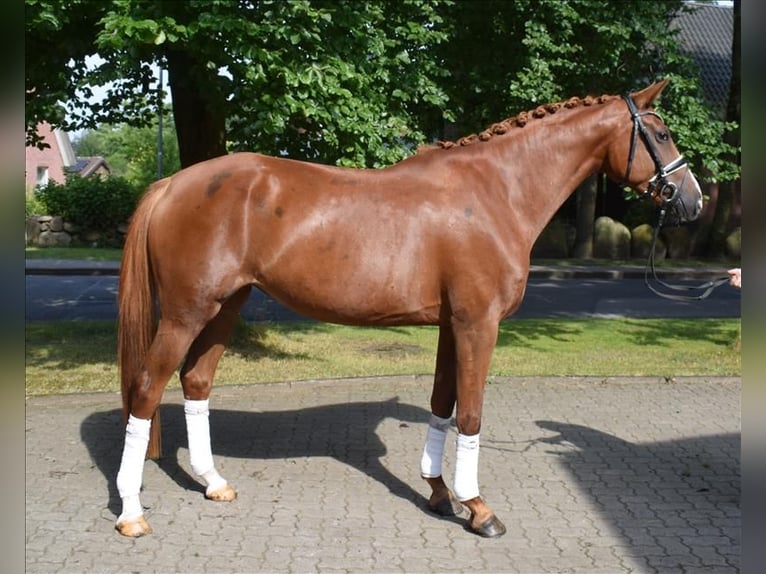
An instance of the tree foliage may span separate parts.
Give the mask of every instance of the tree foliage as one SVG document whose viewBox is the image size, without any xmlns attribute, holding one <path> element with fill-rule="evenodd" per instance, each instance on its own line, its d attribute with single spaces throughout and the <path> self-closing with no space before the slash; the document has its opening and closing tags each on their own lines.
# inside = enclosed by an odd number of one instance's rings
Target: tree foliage
<svg viewBox="0 0 766 574">
<path fill-rule="evenodd" d="M 77 156 L 102 156 L 107 160 L 113 176 L 123 177 L 139 189 L 144 189 L 158 178 L 158 127 L 156 117 L 150 126 L 142 127 L 134 127 L 124 123 L 116 125 L 104 124 L 97 129 L 85 131 L 81 136 L 72 142 Z M 163 175 L 174 173 L 180 169 L 178 145 L 172 116 L 163 116 Z"/>
<path fill-rule="evenodd" d="M 61 50 L 72 54 L 61 85 L 45 84 L 48 109 L 55 89 L 59 99 L 73 99 L 73 86 L 63 82 L 69 72 L 75 85 L 112 80 L 118 82 L 104 106 L 73 115 L 75 125 L 91 127 L 105 121 L 114 121 L 117 109 L 125 113 L 124 121 L 140 125 L 148 120 L 144 112 L 151 97 L 147 69 L 152 62 L 167 66 L 183 165 L 194 162 L 233 149 L 247 149 L 332 163 L 376 166 L 398 160 L 424 137 L 417 120 L 423 111 L 442 112 L 447 98 L 437 81 L 443 73 L 433 48 L 447 37 L 438 29 L 440 1 L 428 0 L 361 3 L 343 0 L 334 2 L 197 0 L 158 2 L 123 0 L 84 3 L 100 16 L 96 28 L 81 29 L 62 4 L 54 0 L 27 0 L 27 34 L 35 44 L 41 34 L 36 25 L 43 20 L 56 23 L 47 29 L 63 40 L 71 35 L 86 34 L 105 62 L 91 72 L 83 71 L 85 50 Z M 34 73 L 27 77 L 27 89 L 40 94 L 44 88 L 35 88 L 42 74 Z"/>
<path fill-rule="evenodd" d="M 42 145 L 35 131 L 39 121 L 47 121 L 54 126 L 70 130 L 95 128 L 102 123 L 128 122 L 132 125 L 147 125 L 156 113 L 156 95 L 148 90 L 152 79 L 151 60 L 130 59 L 127 53 L 101 54 L 96 43 L 97 37 L 102 31 L 102 18 L 109 3 L 90 0 L 69 0 L 65 3 L 54 0 L 25 0 L 25 58 L 26 134 L 27 145 Z M 94 87 L 107 86 L 104 98 L 90 104 Z M 88 66 L 88 57 L 99 54 L 107 59 L 93 69 Z M 64 105 L 68 102 L 74 104 L 68 115 Z"/>
<path fill-rule="evenodd" d="M 182 166 L 233 150 L 250 150 L 342 165 L 379 166 L 399 160 L 421 142 L 459 130 L 474 131 L 524 109 L 576 95 L 628 92 L 664 76 L 672 79 L 661 106 L 685 154 L 708 180 L 734 179 L 739 172 L 724 136 L 731 127 L 718 119 L 703 101 L 694 69 L 680 54 L 677 39 L 668 25 L 674 14 L 689 7 L 681 0 L 624 3 L 601 0 L 416 0 L 359 2 L 351 0 L 195 0 L 151 2 L 140 0 L 26 0 L 28 142 L 39 118 L 67 128 L 94 127 L 105 122 L 147 126 L 158 104 L 151 64 L 159 64 L 168 70 Z M 103 103 L 83 104 L 93 86 L 113 82 Z M 86 67 L 86 56 L 98 53 L 104 60 L 93 69 Z M 69 101 L 78 105 L 67 121 L 60 103 Z"/>
<path fill-rule="evenodd" d="M 450 11 L 450 40 L 444 51 L 451 79 L 445 88 L 463 129 L 477 129 L 517 111 L 576 95 L 621 94 L 645 87 L 654 80 L 667 77 L 671 79 L 660 105 L 680 147 L 699 173 L 711 180 L 737 178 L 738 167 L 725 159 L 732 149 L 723 142 L 723 134 L 734 127 L 721 121 L 703 100 L 698 74 L 690 60 L 681 54 L 677 34 L 669 25 L 676 14 L 692 8 L 682 0 L 665 0 L 650 2 L 631 2 L 626 10 L 626 3 L 597 0 L 486 0 L 481 2 L 457 2 Z"/>
</svg>

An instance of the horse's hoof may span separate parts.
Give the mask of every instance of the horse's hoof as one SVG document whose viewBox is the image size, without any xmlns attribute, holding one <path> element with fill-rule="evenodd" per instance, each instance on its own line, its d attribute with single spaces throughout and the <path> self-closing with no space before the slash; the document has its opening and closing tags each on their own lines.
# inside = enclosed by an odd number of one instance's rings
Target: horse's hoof
<svg viewBox="0 0 766 574">
<path fill-rule="evenodd" d="M 227 484 L 215 490 L 210 492 L 206 492 L 205 497 L 210 500 L 224 502 L 229 502 L 234 500 L 237 498 L 237 494 L 232 487 Z"/>
<path fill-rule="evenodd" d="M 429 501 L 428 507 L 430 511 L 441 516 L 460 516 L 464 511 L 464 507 L 454 496 L 450 491 L 449 496 L 448 496 L 439 500 L 433 504 Z"/>
<path fill-rule="evenodd" d="M 152 529 L 146 520 L 143 515 L 142 515 L 137 518 L 129 520 L 118 521 L 115 526 L 116 530 L 122 535 L 124 536 L 137 538 L 151 533 Z"/>
<path fill-rule="evenodd" d="M 482 524 L 477 527 L 470 526 L 470 529 L 475 533 L 483 537 L 490 538 L 499 537 L 506 533 L 506 526 L 493 514 L 490 518 L 486 519 Z"/>
</svg>

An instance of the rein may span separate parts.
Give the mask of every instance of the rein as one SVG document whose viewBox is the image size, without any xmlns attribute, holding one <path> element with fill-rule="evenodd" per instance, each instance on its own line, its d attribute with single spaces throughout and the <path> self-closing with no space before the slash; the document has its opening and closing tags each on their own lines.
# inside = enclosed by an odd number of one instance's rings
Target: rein
<svg viewBox="0 0 766 574">
<path fill-rule="evenodd" d="M 723 277 L 698 285 L 690 286 L 669 284 L 659 279 L 655 266 L 656 243 L 668 208 L 674 206 L 678 201 L 678 186 L 666 179 L 670 175 L 688 165 L 681 155 L 667 164 L 663 164 L 656 148 L 641 118 L 649 114 L 659 117 L 654 111 L 640 112 L 630 96 L 623 96 L 633 121 L 630 147 L 624 182 L 627 182 L 631 171 L 639 134 L 656 167 L 656 173 L 648 182 L 648 186 L 642 197 L 649 197 L 659 204 L 659 215 L 658 222 L 654 230 L 651 248 L 645 271 L 644 278 L 647 288 L 655 294 L 666 299 L 681 301 L 694 301 L 706 299 L 714 289 L 729 282 L 729 277 Z M 650 270 L 654 282 L 671 293 L 660 291 L 650 283 Z M 677 292 L 703 292 L 697 295 L 672 293 Z"/>
<path fill-rule="evenodd" d="M 682 285 L 673 285 L 660 280 L 657 274 L 655 266 L 655 256 L 657 240 L 665 217 L 666 210 L 663 207 L 659 212 L 659 217 L 658 222 L 654 230 L 651 248 L 644 275 L 644 280 L 647 288 L 655 294 L 666 299 L 681 301 L 697 301 L 705 299 L 718 287 L 729 282 L 729 276 L 722 277 L 697 285 L 690 286 Z M 653 281 L 666 290 L 680 292 L 693 292 L 704 291 L 697 295 L 672 293 L 662 292 L 651 284 L 649 275 L 650 269 Z"/>
</svg>

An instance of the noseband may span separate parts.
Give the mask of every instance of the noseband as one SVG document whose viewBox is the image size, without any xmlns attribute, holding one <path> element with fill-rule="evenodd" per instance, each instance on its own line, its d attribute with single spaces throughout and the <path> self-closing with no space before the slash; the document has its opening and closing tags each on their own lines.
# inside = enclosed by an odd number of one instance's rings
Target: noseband
<svg viewBox="0 0 766 574">
<path fill-rule="evenodd" d="M 664 166 L 658 152 L 642 120 L 644 115 L 653 115 L 662 121 L 661 117 L 653 111 L 640 112 L 630 96 L 622 96 L 630 111 L 633 124 L 628 160 L 623 181 L 627 183 L 632 167 L 639 134 L 655 165 L 656 173 L 648 182 L 648 186 L 641 197 L 649 197 L 659 205 L 658 221 L 654 231 L 649 258 L 645 272 L 645 284 L 655 294 L 667 299 L 682 301 L 692 301 L 705 299 L 719 286 L 728 283 L 729 277 L 723 277 L 698 285 L 689 286 L 668 284 L 657 277 L 655 262 L 656 243 L 668 208 L 673 207 L 679 200 L 679 191 L 677 185 L 667 180 L 668 176 L 688 165 L 681 155 Z M 655 282 L 667 290 L 679 292 L 702 291 L 699 295 L 668 293 L 662 292 L 650 284 L 649 273 L 650 268 Z"/>
</svg>

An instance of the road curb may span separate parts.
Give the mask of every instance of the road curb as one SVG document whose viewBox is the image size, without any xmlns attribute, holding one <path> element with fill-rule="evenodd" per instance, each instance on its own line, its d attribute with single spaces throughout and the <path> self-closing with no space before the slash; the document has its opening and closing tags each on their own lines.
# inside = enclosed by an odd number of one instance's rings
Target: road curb
<svg viewBox="0 0 766 574">
<path fill-rule="evenodd" d="M 636 266 L 562 266 L 531 265 L 529 279 L 550 279 L 555 280 L 578 279 L 598 279 L 611 280 L 644 278 L 646 271 L 644 267 Z M 96 276 L 119 276 L 120 263 L 116 262 L 87 262 L 71 260 L 26 260 L 25 275 Z M 682 281 L 700 280 L 705 281 L 726 276 L 726 267 L 704 267 L 658 268 L 658 276 L 662 279 Z"/>
</svg>

